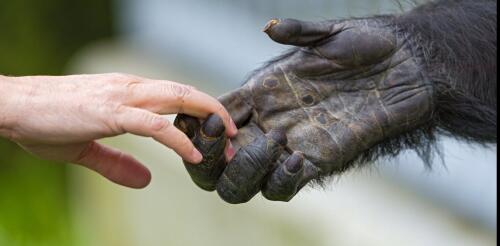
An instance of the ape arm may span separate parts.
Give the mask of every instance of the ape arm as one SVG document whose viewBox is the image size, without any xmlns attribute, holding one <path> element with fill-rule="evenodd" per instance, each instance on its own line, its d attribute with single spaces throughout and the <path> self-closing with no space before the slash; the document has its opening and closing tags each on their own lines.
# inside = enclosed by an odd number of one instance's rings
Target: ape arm
<svg viewBox="0 0 500 246">
<path fill-rule="evenodd" d="M 177 126 L 189 135 L 206 158 L 200 166 L 185 165 L 196 184 L 209 191 L 216 189 L 222 198 L 231 203 L 241 203 L 250 200 L 259 190 L 270 200 L 288 201 L 304 186 L 311 181 L 341 173 L 351 167 L 368 163 L 381 156 L 395 156 L 403 149 L 415 149 L 428 164 L 435 133 L 449 134 L 462 139 L 484 143 L 496 143 L 496 1 L 444 0 L 425 5 L 400 16 L 380 16 L 372 18 L 307 22 L 289 19 L 273 20 L 264 29 L 275 42 L 296 46 L 286 54 L 273 60 L 253 73 L 242 87 L 218 99 L 225 105 L 240 129 L 238 136 L 232 140 L 238 152 L 228 164 L 221 154 L 227 140 L 210 132 L 223 132 L 217 119 L 212 117 L 202 124 L 196 119 L 180 116 L 176 122 Z"/>
<path fill-rule="evenodd" d="M 442 0 L 421 6 L 406 14 L 394 18 L 394 22 L 405 32 L 410 33 L 417 42 L 418 48 L 422 50 L 429 78 L 435 85 L 436 90 L 433 123 L 446 134 L 467 140 L 482 143 L 492 143 L 497 141 L 497 0 Z"/>
</svg>

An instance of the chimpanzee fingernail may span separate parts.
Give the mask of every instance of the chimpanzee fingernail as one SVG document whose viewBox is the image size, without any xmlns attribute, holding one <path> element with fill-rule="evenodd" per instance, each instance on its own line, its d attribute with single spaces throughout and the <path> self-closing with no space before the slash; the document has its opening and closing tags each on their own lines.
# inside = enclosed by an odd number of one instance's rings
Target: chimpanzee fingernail
<svg viewBox="0 0 500 246">
<path fill-rule="evenodd" d="M 304 158 L 302 153 L 300 152 L 294 152 L 286 162 L 285 165 L 286 170 L 291 173 L 293 174 L 297 173 L 302 169 L 303 165 Z"/>
<path fill-rule="evenodd" d="M 222 119 L 218 116 L 214 114 L 209 116 L 207 120 L 203 123 L 202 130 L 206 137 L 218 137 L 222 135 L 225 129 Z"/>
<path fill-rule="evenodd" d="M 273 19 L 269 21 L 266 25 L 263 30 L 263 32 L 267 32 L 266 33 L 274 26 L 278 24 L 279 24 L 280 20 L 278 19 Z"/>
</svg>

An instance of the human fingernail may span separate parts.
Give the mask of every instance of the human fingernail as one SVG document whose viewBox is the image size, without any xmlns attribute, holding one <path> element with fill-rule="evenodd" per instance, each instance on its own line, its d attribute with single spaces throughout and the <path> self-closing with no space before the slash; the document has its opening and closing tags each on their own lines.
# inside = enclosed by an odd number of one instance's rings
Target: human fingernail
<svg viewBox="0 0 500 246">
<path fill-rule="evenodd" d="M 231 117 L 230 122 L 231 127 L 230 125 L 231 129 L 232 127 L 232 131 L 234 134 L 232 135 L 236 135 L 238 133 L 238 129 L 235 123 Z"/>
<path fill-rule="evenodd" d="M 228 140 L 228 145 L 226 149 L 226 160 L 229 161 L 233 159 L 234 157 L 236 152 L 233 145 L 232 144 L 230 140 Z"/>
<path fill-rule="evenodd" d="M 192 153 L 191 155 L 192 159 L 192 163 L 195 164 L 199 164 L 203 159 L 203 157 L 201 153 L 195 148 L 194 148 Z"/>
</svg>

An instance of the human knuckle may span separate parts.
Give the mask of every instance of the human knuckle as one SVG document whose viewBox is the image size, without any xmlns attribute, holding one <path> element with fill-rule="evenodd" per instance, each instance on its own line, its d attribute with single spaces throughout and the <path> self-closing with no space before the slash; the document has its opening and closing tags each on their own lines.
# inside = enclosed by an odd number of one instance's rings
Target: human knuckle
<svg viewBox="0 0 500 246">
<path fill-rule="evenodd" d="M 183 85 L 171 83 L 167 87 L 167 89 L 173 96 L 175 100 L 180 101 L 182 102 L 185 98 L 191 94 L 193 90 L 191 87 Z"/>
<path fill-rule="evenodd" d="M 117 133 L 121 133 L 125 132 L 125 130 L 123 126 L 124 122 L 124 120 L 128 117 L 124 115 L 129 111 L 127 107 L 121 104 L 107 104 L 109 105 L 104 108 L 107 108 L 104 113 L 105 120 L 106 124 L 110 130 Z"/>
<path fill-rule="evenodd" d="M 184 85 L 192 91 L 194 91 L 199 90 L 194 86 L 188 85 Z"/>
<path fill-rule="evenodd" d="M 185 148 L 188 149 L 190 151 L 191 151 L 195 148 L 194 147 L 191 141 L 191 140 L 186 137 L 182 136 L 182 141 L 181 139 L 182 145 L 183 146 L 187 147 Z"/>
<path fill-rule="evenodd" d="M 122 73 L 110 73 L 109 75 L 111 79 L 112 80 L 116 82 L 125 83 L 126 83 L 132 80 L 136 80 L 138 78 L 135 76 L 130 74 Z"/>
<path fill-rule="evenodd" d="M 124 95 L 126 91 L 124 88 L 123 84 L 119 84 L 107 81 L 106 83 L 102 84 L 94 90 L 91 93 L 92 96 L 98 100 L 103 104 L 109 104 L 114 102 L 118 102 L 122 101 L 123 95 Z"/>
<path fill-rule="evenodd" d="M 164 131 L 165 130 L 171 127 L 171 123 L 167 120 L 163 118 L 160 116 L 146 116 L 147 123 L 148 121 L 152 130 L 156 132 Z"/>
<path fill-rule="evenodd" d="M 128 82 L 123 86 L 123 91 L 124 91 L 126 96 L 128 97 L 133 95 L 139 90 L 140 90 L 141 85 L 140 81 L 136 80 L 132 80 Z"/>
<path fill-rule="evenodd" d="M 111 100 L 122 100 L 133 94 L 133 93 L 137 91 L 137 87 L 141 85 L 141 79 L 138 77 L 133 75 L 118 73 L 113 73 L 108 75 L 107 83 L 103 86 L 104 94 Z"/>
<path fill-rule="evenodd" d="M 108 107 L 109 107 L 111 112 L 115 115 L 122 115 L 128 111 L 127 109 L 128 109 L 125 105 L 121 104 L 108 103 Z"/>
<path fill-rule="evenodd" d="M 170 147 L 180 154 L 182 153 L 184 154 L 188 154 L 192 153 L 193 148 L 194 148 L 192 143 L 191 140 L 186 137 L 182 134 L 175 134 L 175 133 L 168 136 L 174 141 L 171 141 Z"/>
<path fill-rule="evenodd" d="M 217 107 L 217 112 L 218 112 L 222 115 L 220 116 L 226 118 L 228 115 L 226 109 L 223 105 L 219 103 Z"/>
</svg>

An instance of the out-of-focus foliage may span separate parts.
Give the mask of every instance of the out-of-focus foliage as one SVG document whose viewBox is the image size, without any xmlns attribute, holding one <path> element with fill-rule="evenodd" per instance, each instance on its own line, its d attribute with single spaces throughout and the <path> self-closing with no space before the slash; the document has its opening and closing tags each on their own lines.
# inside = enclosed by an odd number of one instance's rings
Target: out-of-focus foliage
<svg viewBox="0 0 500 246">
<path fill-rule="evenodd" d="M 46 0 L 42 1 L 30 0 L 0 0 L 0 74 L 11 75 L 62 74 L 66 63 L 73 53 L 83 46 L 95 40 L 113 36 L 112 9 L 111 0 Z M 13 143 L 0 139 L 0 245 L 16 246 L 21 245 L 75 245 L 68 209 L 65 173 L 64 166 L 37 159 L 27 154 Z"/>
<path fill-rule="evenodd" d="M 0 245 L 69 245 L 72 237 L 71 224 L 68 215 L 68 210 L 66 202 L 64 170 L 60 165 L 52 165 L 48 162 L 39 160 L 24 153 L 16 146 L 5 141 L 0 141 L 0 173 Z"/>
<path fill-rule="evenodd" d="M 60 0 L 46 0 L 42 1 L 30 0 L 1 0 L 0 5 L 0 72 L 6 74 L 22 75 L 29 74 L 60 74 L 63 70 L 67 60 L 77 49 L 93 40 L 109 36 L 112 32 L 111 0 L 76 0 L 72 1 Z"/>
</svg>

